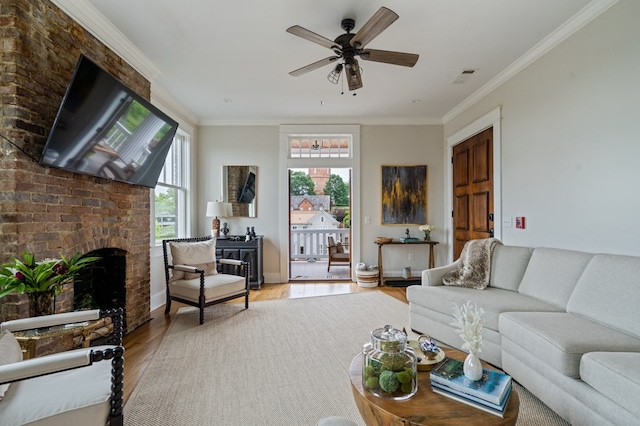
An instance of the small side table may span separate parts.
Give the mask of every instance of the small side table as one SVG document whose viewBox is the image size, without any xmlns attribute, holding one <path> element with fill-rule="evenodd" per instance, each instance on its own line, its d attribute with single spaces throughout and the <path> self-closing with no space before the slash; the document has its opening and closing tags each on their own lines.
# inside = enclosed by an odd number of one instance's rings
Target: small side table
<svg viewBox="0 0 640 426">
<path fill-rule="evenodd" d="M 379 285 L 384 285 L 383 266 L 383 252 L 382 247 L 385 245 L 429 245 L 429 268 L 431 269 L 435 267 L 434 250 L 435 245 L 440 243 L 436 241 L 422 241 L 406 242 L 402 242 L 398 240 L 393 240 L 393 241 L 386 243 L 375 241 L 378 246 L 378 257 L 379 279 Z"/>
</svg>

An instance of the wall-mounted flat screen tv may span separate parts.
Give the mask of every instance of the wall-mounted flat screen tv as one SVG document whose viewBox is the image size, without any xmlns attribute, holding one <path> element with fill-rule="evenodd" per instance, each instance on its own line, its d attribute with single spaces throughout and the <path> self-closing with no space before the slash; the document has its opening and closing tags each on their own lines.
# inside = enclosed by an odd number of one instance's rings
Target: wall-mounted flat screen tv
<svg viewBox="0 0 640 426">
<path fill-rule="evenodd" d="M 82 54 L 76 66 L 73 76 L 59 109 L 39 162 L 42 165 L 147 187 L 155 187 L 178 126 L 177 122 L 152 105 Z"/>
</svg>

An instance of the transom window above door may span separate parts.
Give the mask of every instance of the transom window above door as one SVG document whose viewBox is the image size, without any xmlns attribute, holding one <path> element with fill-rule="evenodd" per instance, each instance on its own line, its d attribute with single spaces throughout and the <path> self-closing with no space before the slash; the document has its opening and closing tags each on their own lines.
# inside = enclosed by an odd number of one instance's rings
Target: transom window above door
<svg viewBox="0 0 640 426">
<path fill-rule="evenodd" d="M 325 135 L 316 137 L 308 135 L 300 137 L 289 136 L 289 158 L 351 158 L 351 136 L 343 135 L 332 137 L 328 137 Z"/>
</svg>

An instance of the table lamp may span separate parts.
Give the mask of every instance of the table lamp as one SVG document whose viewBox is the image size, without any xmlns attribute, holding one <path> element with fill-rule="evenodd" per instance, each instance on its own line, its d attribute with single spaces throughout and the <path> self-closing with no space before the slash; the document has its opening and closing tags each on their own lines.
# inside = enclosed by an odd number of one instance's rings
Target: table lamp
<svg viewBox="0 0 640 426">
<path fill-rule="evenodd" d="M 219 217 L 223 217 L 227 216 L 227 208 L 226 203 L 220 201 L 216 201 L 212 202 L 207 202 L 206 217 L 215 217 L 212 221 L 211 235 L 214 237 L 219 237 L 220 233 L 220 222 Z"/>
</svg>

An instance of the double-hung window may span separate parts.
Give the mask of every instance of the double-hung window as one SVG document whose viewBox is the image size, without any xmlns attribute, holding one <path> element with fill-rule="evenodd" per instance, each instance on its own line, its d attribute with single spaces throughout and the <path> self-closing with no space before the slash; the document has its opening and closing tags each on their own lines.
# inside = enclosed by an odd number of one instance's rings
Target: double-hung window
<svg viewBox="0 0 640 426">
<path fill-rule="evenodd" d="M 189 140 L 189 135 L 178 130 L 167 156 L 155 189 L 154 215 L 155 219 L 154 225 L 155 243 L 160 244 L 163 239 L 185 237 L 188 229 L 188 184 Z"/>
</svg>

